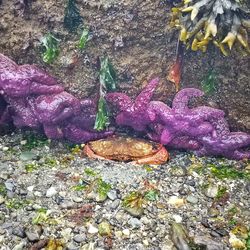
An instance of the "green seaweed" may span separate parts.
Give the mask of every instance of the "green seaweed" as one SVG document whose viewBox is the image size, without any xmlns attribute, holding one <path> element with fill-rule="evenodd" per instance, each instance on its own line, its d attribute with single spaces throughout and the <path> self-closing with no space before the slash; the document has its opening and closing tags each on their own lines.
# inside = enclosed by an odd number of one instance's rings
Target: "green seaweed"
<svg viewBox="0 0 250 250">
<path fill-rule="evenodd" d="M 98 102 L 98 108 L 95 123 L 94 129 L 99 130 L 97 131 L 104 130 L 110 123 L 109 118 L 109 114 L 106 101 L 104 98 L 105 97 L 100 97 L 100 98 Z"/>
<path fill-rule="evenodd" d="M 83 23 L 83 18 L 80 14 L 80 12 L 76 4 L 76 1 L 74 0 L 68 0 L 68 3 L 65 9 L 64 22 L 64 27 L 70 32 L 75 32 L 79 26 Z"/>
<path fill-rule="evenodd" d="M 209 164 L 208 167 L 210 167 L 210 170 L 212 174 L 216 177 L 220 179 L 227 179 L 225 178 L 232 179 L 246 179 L 250 180 L 250 173 L 240 170 L 238 170 L 232 167 L 233 166 L 224 165 L 218 166 L 211 164 Z"/>
<path fill-rule="evenodd" d="M 59 53 L 59 46 L 58 48 L 59 43 L 59 39 L 55 38 L 51 33 L 49 33 L 42 38 L 41 43 L 44 49 L 44 51 L 42 55 L 42 58 L 44 62 L 50 64 L 58 57 Z"/>
<path fill-rule="evenodd" d="M 36 215 L 32 220 L 32 224 L 40 224 L 47 221 L 48 220 L 47 213 L 47 209 L 43 208 L 41 208 L 36 211 Z"/>
<path fill-rule="evenodd" d="M 104 181 L 100 178 L 98 180 L 97 188 L 97 192 L 100 198 L 104 198 L 103 199 L 107 197 L 107 193 L 111 190 L 112 187 L 110 186 L 112 185 Z"/>
<path fill-rule="evenodd" d="M 109 57 L 105 57 L 100 59 L 100 63 L 101 65 L 100 70 L 100 74 L 99 78 L 100 82 L 100 88 L 99 93 L 100 97 L 99 98 L 98 107 L 95 124 L 94 128 L 99 131 L 104 129 L 110 124 L 109 119 L 109 114 L 106 101 L 105 96 L 108 91 L 112 91 L 116 90 L 117 75 L 113 66 L 108 58 Z"/>
<path fill-rule="evenodd" d="M 103 85 L 107 91 L 112 91 L 116 90 L 117 75 L 115 70 L 113 66 L 108 57 L 103 57 L 105 58 L 101 58 L 100 63 L 101 63 L 100 74 L 100 81 L 101 85 Z"/>
<path fill-rule="evenodd" d="M 90 29 L 86 28 L 84 30 L 83 28 L 82 34 L 79 41 L 78 47 L 80 50 L 84 50 L 86 46 L 89 36 L 89 30 Z"/>
<path fill-rule="evenodd" d="M 84 171 L 85 174 L 89 176 L 93 176 L 93 177 L 97 175 L 97 174 L 93 169 L 89 168 L 85 168 Z"/>
<path fill-rule="evenodd" d="M 7 192 L 7 190 L 4 184 L 2 183 L 0 183 L 0 195 L 5 196 L 6 196 Z"/>
<path fill-rule="evenodd" d="M 227 189 L 225 186 L 220 186 L 217 193 L 215 198 L 218 200 L 222 198 L 223 196 L 224 198 L 225 193 L 226 195 Z"/>
<path fill-rule="evenodd" d="M 38 169 L 39 167 L 38 163 L 29 163 L 25 165 L 25 168 L 26 172 L 33 172 L 33 171 Z"/>
<path fill-rule="evenodd" d="M 24 138 L 23 138 L 26 142 L 26 144 L 21 147 L 26 150 L 30 150 L 37 147 L 42 147 L 49 144 L 49 142 L 48 138 L 47 138 L 43 135 L 41 135 L 32 133 L 30 134 L 26 134 Z"/>
<path fill-rule="evenodd" d="M 144 196 L 144 198 L 148 200 L 149 201 L 156 201 L 158 199 L 159 195 L 159 191 L 157 189 L 153 189 L 148 191 L 147 191 Z"/>
<path fill-rule="evenodd" d="M 144 195 L 142 192 L 138 191 L 134 191 L 130 192 L 128 195 L 127 194 L 124 198 L 122 202 L 123 207 L 139 208 L 142 208 L 142 206 L 145 202 Z"/>
<path fill-rule="evenodd" d="M 214 93 L 216 89 L 217 81 L 217 76 L 216 72 L 212 69 L 210 69 L 205 76 L 202 81 L 201 84 L 203 90 L 206 94 L 210 95 Z"/>
<path fill-rule="evenodd" d="M 13 198 L 8 200 L 5 202 L 7 208 L 12 209 L 20 209 L 31 204 L 31 201 L 25 199 L 17 198 Z"/>
</svg>

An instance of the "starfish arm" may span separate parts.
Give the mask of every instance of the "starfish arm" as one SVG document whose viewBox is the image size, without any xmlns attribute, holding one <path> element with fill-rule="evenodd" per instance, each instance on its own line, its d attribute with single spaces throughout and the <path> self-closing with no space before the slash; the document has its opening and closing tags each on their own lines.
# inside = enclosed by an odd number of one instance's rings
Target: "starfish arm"
<svg viewBox="0 0 250 250">
<path fill-rule="evenodd" d="M 177 93 L 172 103 L 172 108 L 177 111 L 182 110 L 188 109 L 188 104 L 190 99 L 194 97 L 198 97 L 203 96 L 204 93 L 201 91 L 197 89 L 193 88 L 185 88 Z"/>
<path fill-rule="evenodd" d="M 105 98 L 106 98 L 107 102 L 113 107 L 119 111 L 124 111 L 133 104 L 130 98 L 126 95 L 122 93 L 118 93 L 114 92 L 116 93 L 108 93 Z"/>
<path fill-rule="evenodd" d="M 134 104 L 134 109 L 137 110 L 145 110 L 148 106 L 150 101 L 157 86 L 159 82 L 159 78 L 155 78 L 148 83 L 148 84 L 141 92 L 136 98 Z"/>
</svg>

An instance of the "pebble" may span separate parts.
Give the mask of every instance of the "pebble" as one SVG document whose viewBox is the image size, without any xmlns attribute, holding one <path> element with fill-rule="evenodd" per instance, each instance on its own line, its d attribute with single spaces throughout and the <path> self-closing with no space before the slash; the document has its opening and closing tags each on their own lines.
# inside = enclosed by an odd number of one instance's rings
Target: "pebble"
<svg viewBox="0 0 250 250">
<path fill-rule="evenodd" d="M 205 195 L 210 198 L 215 198 L 217 196 L 218 192 L 218 186 L 214 185 L 210 185 L 205 191 Z"/>
<path fill-rule="evenodd" d="M 123 229 L 122 231 L 123 235 L 127 236 L 127 238 L 130 234 L 130 230 L 128 229 Z"/>
<path fill-rule="evenodd" d="M 190 196 L 187 196 L 186 200 L 190 203 L 194 204 L 198 203 L 198 198 L 194 197 L 196 196 L 188 195 Z"/>
<path fill-rule="evenodd" d="M 20 243 L 15 246 L 12 250 L 21 250 L 25 249 L 26 243 L 27 242 L 21 241 Z"/>
<path fill-rule="evenodd" d="M 88 227 L 88 233 L 93 234 L 99 233 L 98 232 L 98 228 L 95 227 L 91 224 L 89 224 Z"/>
<path fill-rule="evenodd" d="M 21 238 L 25 238 L 26 234 L 25 236 L 25 231 L 23 227 L 18 226 L 14 228 L 13 229 L 12 234 L 17 236 Z"/>
<path fill-rule="evenodd" d="M 33 160 L 37 158 L 37 155 L 30 151 L 26 151 L 21 153 L 19 158 L 21 159 L 19 160 L 25 161 L 29 161 Z"/>
<path fill-rule="evenodd" d="M 30 242 L 35 242 L 39 240 L 40 238 L 40 236 L 42 232 L 42 228 L 40 226 L 34 225 L 36 226 L 33 226 L 29 228 L 26 231 L 25 229 L 25 233 L 27 237 Z"/>
<path fill-rule="evenodd" d="M 57 195 L 57 189 L 56 191 L 55 186 L 54 188 L 53 186 L 49 188 L 46 192 L 46 197 L 49 197 L 47 198 L 54 196 L 56 193 Z"/>
<path fill-rule="evenodd" d="M 74 202 L 79 203 L 83 202 L 83 198 L 79 197 L 75 197 L 75 196 L 72 198 Z"/>
<path fill-rule="evenodd" d="M 142 225 L 142 223 L 139 219 L 135 218 L 131 218 L 128 222 L 128 223 L 132 228 L 133 229 L 137 229 L 141 227 Z"/>
<path fill-rule="evenodd" d="M 76 246 L 74 242 L 69 242 L 71 243 L 67 244 L 67 250 L 78 250 L 81 249 L 77 246 Z"/>
<path fill-rule="evenodd" d="M 171 196 L 168 201 L 167 203 L 170 205 L 174 206 L 174 207 L 178 208 L 184 205 L 185 204 L 184 199 L 182 199 L 176 196 Z"/>
<path fill-rule="evenodd" d="M 179 215 L 175 214 L 172 216 L 176 223 L 181 223 L 182 221 L 182 217 Z"/>
<path fill-rule="evenodd" d="M 73 239 L 74 241 L 78 243 L 82 243 L 82 242 L 86 241 L 87 238 L 85 234 L 78 234 L 74 236 Z"/>
<path fill-rule="evenodd" d="M 117 199 L 117 192 L 114 190 L 112 190 L 108 192 L 107 195 L 110 200 L 115 201 L 113 200 Z"/>
</svg>

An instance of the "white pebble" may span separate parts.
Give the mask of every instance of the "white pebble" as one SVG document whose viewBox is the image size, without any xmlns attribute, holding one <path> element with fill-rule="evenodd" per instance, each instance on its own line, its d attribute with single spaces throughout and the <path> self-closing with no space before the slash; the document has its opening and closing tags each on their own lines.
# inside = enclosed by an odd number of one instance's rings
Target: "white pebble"
<svg viewBox="0 0 250 250">
<path fill-rule="evenodd" d="M 34 188 L 34 186 L 28 186 L 27 189 L 29 192 L 32 192 Z"/>
<path fill-rule="evenodd" d="M 89 224 L 88 233 L 93 234 L 99 233 L 98 232 L 98 228 L 95 227 L 91 224 Z"/>
<path fill-rule="evenodd" d="M 130 234 L 130 233 L 129 229 L 124 229 L 122 232 L 125 236 L 129 236 Z"/>
<path fill-rule="evenodd" d="M 55 188 L 55 186 L 54 188 L 53 186 L 49 188 L 46 193 L 46 197 L 50 197 L 54 196 L 57 192 Z"/>
<path fill-rule="evenodd" d="M 176 223 L 181 223 L 182 221 L 182 217 L 179 215 L 175 214 L 172 216 Z"/>
<path fill-rule="evenodd" d="M 19 143 L 22 145 L 26 145 L 27 144 L 27 140 L 23 140 Z"/>
<path fill-rule="evenodd" d="M 4 151 L 8 151 L 9 149 L 9 147 L 3 147 L 2 150 Z"/>
</svg>

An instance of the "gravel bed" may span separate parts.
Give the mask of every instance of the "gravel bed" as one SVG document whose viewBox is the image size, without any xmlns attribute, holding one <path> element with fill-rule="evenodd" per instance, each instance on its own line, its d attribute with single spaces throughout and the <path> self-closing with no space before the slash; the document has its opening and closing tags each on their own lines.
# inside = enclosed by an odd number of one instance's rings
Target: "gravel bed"
<svg viewBox="0 0 250 250">
<path fill-rule="evenodd" d="M 206 249 L 212 250 L 229 249 L 247 249 L 250 245 L 249 229 L 250 215 L 250 186 L 249 177 L 250 165 L 249 161 L 235 161 L 224 159 L 204 157 L 198 158 L 186 152 L 170 151 L 171 159 L 166 164 L 159 166 L 143 166 L 107 161 L 91 160 L 82 155 L 81 146 L 72 146 L 65 142 L 49 141 L 29 132 L 18 132 L 0 137 L 0 250 L 41 249 L 67 249 L 71 250 L 84 249 L 120 249 L 137 250 Z"/>
</svg>

